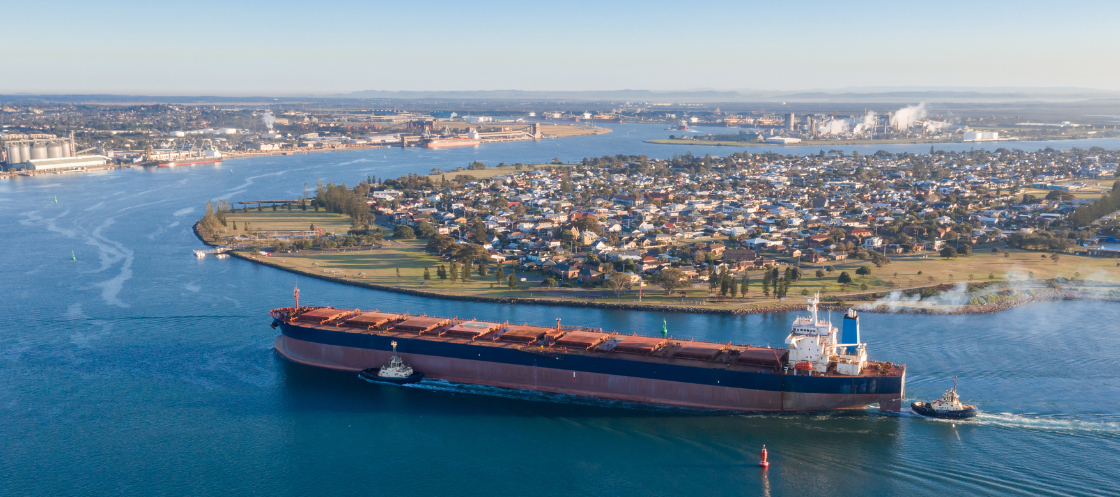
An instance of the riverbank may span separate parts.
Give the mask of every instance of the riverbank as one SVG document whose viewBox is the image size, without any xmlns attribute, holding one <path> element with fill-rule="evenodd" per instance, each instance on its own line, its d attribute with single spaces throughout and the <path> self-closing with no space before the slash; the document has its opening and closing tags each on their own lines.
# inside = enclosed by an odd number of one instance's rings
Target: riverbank
<svg viewBox="0 0 1120 497">
<path fill-rule="evenodd" d="M 224 158 L 228 159 L 286 155 L 297 155 L 313 153 L 346 151 L 400 148 L 400 142 L 363 145 L 344 146 L 316 149 L 302 149 L 267 151 L 251 152 L 224 152 Z M 549 139 L 577 137 L 610 133 L 612 129 L 606 128 L 577 125 L 541 124 L 543 139 Z M 483 140 L 480 146 L 498 143 L 506 143 L 522 141 L 531 141 L 531 138 L 521 139 Z M 410 146 L 415 146 L 415 142 L 410 139 Z"/>
<path fill-rule="evenodd" d="M 760 147 L 787 146 L 791 147 L 802 146 L 840 146 L 879 145 L 913 145 L 917 144 L 944 145 L 952 145 L 971 144 L 980 147 L 1009 148 L 1010 144 L 1026 142 L 1061 141 L 1081 140 L 1091 138 L 1108 138 L 1114 135 L 1086 136 L 1052 136 L 1033 138 L 1004 139 L 993 141 L 967 142 L 959 140 L 945 140 L 916 138 L 904 139 L 840 140 L 804 140 L 797 143 L 786 144 L 761 142 L 729 141 L 678 139 L 660 139 L 644 140 L 645 143 L 665 145 L 717 146 Z"/>
<path fill-rule="evenodd" d="M 365 281 L 366 273 L 348 274 L 314 264 L 302 267 L 286 261 L 294 255 L 265 256 L 248 250 L 234 250 L 229 252 L 233 257 L 249 262 L 325 281 L 357 287 L 436 299 L 490 303 L 557 306 L 566 307 L 708 314 L 739 315 L 797 311 L 804 308 L 800 297 L 790 297 L 786 301 L 752 302 L 740 302 L 733 299 L 691 299 L 681 298 L 680 303 L 674 303 L 651 286 L 647 293 L 654 302 L 610 301 L 610 296 L 559 297 L 560 290 L 532 287 L 498 291 L 502 295 L 483 295 L 470 293 L 474 288 L 461 289 L 449 284 L 447 292 L 434 288 L 419 288 Z M 938 303 L 930 305 L 929 301 L 918 300 L 898 302 L 902 297 L 901 291 L 896 292 L 894 299 L 890 298 L 891 292 L 858 292 L 827 295 L 824 309 L 842 311 L 855 306 L 863 312 L 882 313 L 902 313 L 936 315 L 985 314 L 1008 310 L 1021 305 L 1037 302 L 1075 300 L 1120 301 L 1116 296 L 1098 295 L 1077 289 L 1048 289 L 1039 281 L 1039 286 L 1008 295 L 998 301 L 971 304 L 967 301 Z M 193 227 L 196 236 L 208 246 L 217 246 L 200 234 L 197 223 Z M 346 257 L 353 254 L 327 252 L 323 253 L 332 257 Z M 922 286 L 907 291 L 921 291 Z M 944 283 L 929 288 L 948 286 Z M 523 294 L 513 297 L 508 293 Z M 482 282 L 472 281 L 476 286 Z"/>
<path fill-rule="evenodd" d="M 744 147 L 767 146 L 823 146 L 856 145 L 899 144 L 959 144 L 964 142 L 925 139 L 887 140 L 805 140 L 795 143 L 788 144 L 760 142 L 703 140 L 669 139 L 644 140 L 645 143 L 669 145 L 714 146 L 737 146 Z"/>
</svg>

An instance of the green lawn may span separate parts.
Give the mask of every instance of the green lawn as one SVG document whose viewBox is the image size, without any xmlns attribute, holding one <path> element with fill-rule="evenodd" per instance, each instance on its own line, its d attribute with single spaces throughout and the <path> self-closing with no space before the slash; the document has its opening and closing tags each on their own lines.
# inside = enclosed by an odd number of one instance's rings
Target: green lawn
<svg viewBox="0 0 1120 497">
<path fill-rule="evenodd" d="M 248 213 L 238 212 L 227 213 L 226 237 L 236 234 L 244 234 L 247 221 L 251 230 L 281 231 L 308 230 L 313 223 L 316 228 L 322 229 L 324 233 L 345 233 L 350 229 L 351 223 L 349 216 L 322 211 L 316 212 L 309 208 L 307 212 L 294 209 L 290 212 L 283 208 L 273 211 L 268 206 L 261 213 L 251 208 Z M 238 229 L 233 230 L 234 222 Z"/>
</svg>

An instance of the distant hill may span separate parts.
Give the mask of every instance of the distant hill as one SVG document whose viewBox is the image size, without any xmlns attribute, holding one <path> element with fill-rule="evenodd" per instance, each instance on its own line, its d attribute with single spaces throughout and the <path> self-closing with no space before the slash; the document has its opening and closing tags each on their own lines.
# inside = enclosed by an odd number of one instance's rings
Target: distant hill
<svg viewBox="0 0 1120 497">
<path fill-rule="evenodd" d="M 481 99 L 485 100 L 578 101 L 740 101 L 748 99 L 746 95 L 735 91 L 717 91 L 713 90 L 691 91 L 612 90 L 606 91 L 533 91 L 511 90 L 461 91 L 392 91 L 368 90 L 337 96 L 349 98 L 393 99 L 414 100 L 418 99 L 475 100 Z"/>
</svg>

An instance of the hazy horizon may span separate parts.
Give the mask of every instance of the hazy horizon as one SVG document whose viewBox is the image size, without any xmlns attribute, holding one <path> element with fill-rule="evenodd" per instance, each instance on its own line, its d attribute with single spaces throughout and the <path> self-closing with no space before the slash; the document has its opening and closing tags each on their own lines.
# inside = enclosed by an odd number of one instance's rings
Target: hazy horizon
<svg viewBox="0 0 1120 497">
<path fill-rule="evenodd" d="M 128 0 L 109 5 L 62 2 L 46 16 L 39 5 L 26 3 L 7 6 L 6 77 L 0 80 L 0 93 L 170 95 L 335 95 L 366 91 L 617 91 L 625 89 L 677 92 L 711 88 L 715 91 L 788 92 L 841 91 L 851 88 L 1003 88 L 1120 91 L 1120 53 L 1120 36 L 1111 25 L 1120 13 L 1120 3 L 1070 2 L 1057 7 L 1040 1 L 975 3 L 941 2 L 934 8 L 890 2 L 712 2 L 684 5 L 668 2 L 570 2 L 562 4 L 431 2 L 421 7 L 344 1 L 316 5 L 284 1 L 221 3 L 210 0 L 173 6 Z"/>
</svg>

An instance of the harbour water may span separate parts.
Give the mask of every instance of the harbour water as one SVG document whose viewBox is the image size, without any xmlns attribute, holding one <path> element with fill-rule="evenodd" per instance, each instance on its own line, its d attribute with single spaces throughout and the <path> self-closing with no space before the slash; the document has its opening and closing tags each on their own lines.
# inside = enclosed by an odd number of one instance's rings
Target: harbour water
<svg viewBox="0 0 1120 497">
<path fill-rule="evenodd" d="M 391 149 L 232 160 L 216 166 L 53 175 L 0 181 L 0 292 L 5 306 L 0 325 L 0 495 L 97 495 L 106 494 L 279 495 L 396 493 L 402 495 L 930 495 L 1120 495 L 1120 329 L 1120 305 L 1108 303 L 1037 304 L 994 315 L 952 316 L 862 315 L 863 332 L 873 358 L 908 363 L 908 398 L 934 399 L 959 376 L 962 397 L 985 411 L 975 421 L 950 422 L 868 411 L 825 414 L 732 414 L 646 406 L 437 383 L 408 388 L 371 385 L 351 375 L 293 365 L 275 355 L 267 310 L 290 303 L 292 287 L 299 284 L 302 302 L 525 322 L 587 324 L 612 330 L 657 333 L 664 318 L 674 337 L 779 345 L 794 315 L 716 316 L 483 304 L 437 300 L 359 289 L 313 280 L 232 259 L 194 258 L 190 251 L 201 247 L 189 229 L 208 199 L 293 198 L 317 180 L 354 183 L 368 175 L 387 177 L 452 168 L 477 160 L 492 164 L 642 153 L 662 157 L 678 153 L 726 155 L 732 147 L 673 147 L 641 143 L 642 139 L 667 136 L 662 126 L 615 125 L 609 135 L 443 150 Z M 1119 147 L 1118 139 L 1089 142 L 1017 143 L 1018 148 Z M 771 468 L 764 473 L 755 466 L 762 443 L 770 450 Z M 929 145 L 860 148 L 926 153 Z M 815 153 L 818 148 L 775 147 L 783 153 Z"/>
</svg>

